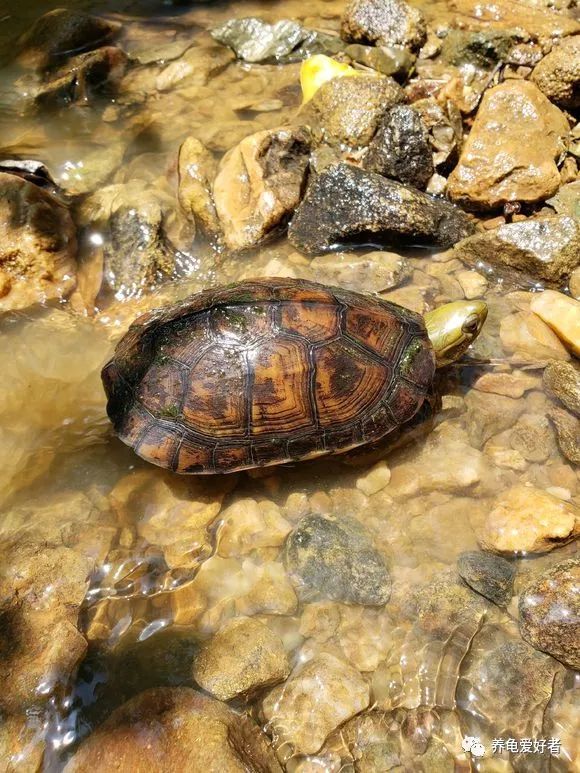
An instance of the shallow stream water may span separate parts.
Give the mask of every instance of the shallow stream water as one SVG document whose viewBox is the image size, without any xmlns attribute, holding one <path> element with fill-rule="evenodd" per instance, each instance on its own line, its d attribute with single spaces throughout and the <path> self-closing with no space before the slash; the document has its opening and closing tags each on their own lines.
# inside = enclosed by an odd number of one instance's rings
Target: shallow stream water
<svg viewBox="0 0 580 773">
<path fill-rule="evenodd" d="M 26 110 L 25 68 L 12 62 L 13 41 L 57 2 L 4 2 L 0 8 L 0 141 L 3 156 L 41 159 L 63 190 L 76 197 L 82 288 L 67 299 L 0 316 L 0 534 L 8 583 L 32 576 L 37 592 L 34 619 L 22 625 L 11 679 L 35 682 L 38 707 L 16 699 L 4 718 L 20 723 L 10 758 L 0 761 L 1 770 L 61 770 L 72 751 L 116 707 L 146 687 L 195 685 L 190 666 L 201 645 L 231 617 L 257 617 L 281 637 L 292 668 L 327 653 L 357 672 L 370 689 L 368 706 L 390 717 L 391 736 L 406 749 L 400 766 L 360 759 L 364 748 L 334 732 L 318 752 L 297 754 L 281 737 L 275 707 L 263 705 L 266 690 L 231 703 L 260 724 L 287 771 L 395 770 L 568 771 L 578 766 L 577 673 L 522 643 L 517 624 L 517 593 L 534 575 L 576 553 L 573 542 L 543 555 L 512 557 L 517 573 L 514 598 L 505 610 L 466 590 L 455 575 L 458 554 L 478 548 L 478 533 L 498 496 L 519 484 L 530 484 L 579 507 L 580 483 L 576 468 L 561 454 L 546 414 L 551 402 L 542 387 L 540 353 L 519 361 L 501 344 L 500 320 L 529 305 L 529 286 L 513 275 L 487 273 L 481 294 L 489 304 L 489 321 L 466 361 L 441 377 L 442 408 L 432 430 L 377 463 L 377 459 L 331 460 L 218 478 L 179 478 L 144 463 L 114 437 L 106 413 L 100 371 L 123 332 L 138 313 L 213 285 L 254 276 L 293 276 L 326 281 L 324 271 L 281 238 L 244 257 L 232 258 L 186 236 L 176 215 L 177 151 L 188 135 L 198 138 L 218 157 L 250 133 L 288 122 L 300 104 L 299 65 L 249 65 L 221 58 L 206 29 L 235 16 L 259 15 L 265 19 L 298 18 L 307 26 L 336 32 L 343 3 L 338 0 L 173 4 L 126 0 L 63 3 L 121 21 L 121 47 L 145 63 L 129 72 L 120 95 L 41 114 Z M 363 524 L 390 571 L 393 592 L 386 607 L 371 607 L 297 596 L 282 559 L 287 534 L 307 514 L 349 516 Z M 104 240 L 94 193 L 114 181 L 154 191 L 167 202 L 167 225 L 181 251 L 179 278 L 140 295 L 127 286 L 94 292 Z M 446 301 L 464 298 L 463 264 L 428 251 L 406 251 L 411 271 L 400 286 L 381 295 L 422 313 Z M 460 745 L 466 735 L 477 736 L 490 751 L 493 739 L 559 738 L 561 753 L 470 756 Z M 318 701 L 350 701 L 335 683 L 288 708 L 279 722 L 317 723 Z M 522 393 L 502 396 L 478 387 L 478 380 L 486 373 L 517 375 Z M 341 281 L 365 291 L 360 265 L 342 270 Z M 187 73 L 179 71 L 184 50 L 195 48 Z M 82 643 L 70 632 L 77 621 Z"/>
</svg>

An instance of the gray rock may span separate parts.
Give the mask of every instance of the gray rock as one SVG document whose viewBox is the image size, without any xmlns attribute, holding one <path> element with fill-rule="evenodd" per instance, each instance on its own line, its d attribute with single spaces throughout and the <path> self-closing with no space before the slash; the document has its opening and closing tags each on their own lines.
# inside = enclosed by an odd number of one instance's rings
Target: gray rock
<svg viewBox="0 0 580 773">
<path fill-rule="evenodd" d="M 580 220 L 580 180 L 576 180 L 560 187 L 556 195 L 546 201 L 546 204 L 550 206 L 560 215 L 567 215 Z"/>
<path fill-rule="evenodd" d="M 500 61 L 506 61 L 510 52 L 514 46 L 523 39 L 522 35 L 514 31 L 498 30 L 455 30 L 449 29 L 442 45 L 441 56 L 444 61 L 450 64 L 458 66 L 466 64 L 470 64 L 483 68 L 491 68 Z"/>
<path fill-rule="evenodd" d="M 543 374 L 543 384 L 544 388 L 549 395 L 558 400 L 567 408 L 580 418 L 580 369 L 575 365 L 569 362 L 553 360 L 548 363 Z"/>
<path fill-rule="evenodd" d="M 360 63 L 381 73 L 399 79 L 407 78 L 416 59 L 407 49 L 399 46 L 367 46 L 359 44 L 350 44 L 344 48 L 344 53 L 354 61 Z"/>
<path fill-rule="evenodd" d="M 395 105 L 385 115 L 369 147 L 369 151 L 364 163 L 365 169 L 381 174 L 420 189 L 424 189 L 434 172 L 431 143 L 426 129 L 418 112 L 408 105 Z"/>
<path fill-rule="evenodd" d="M 385 45 L 396 45 L 407 47 L 412 50 L 418 50 L 424 43 L 426 39 L 426 26 L 422 13 L 416 8 L 409 5 L 403 0 L 351 0 L 344 13 L 341 26 L 341 34 L 344 40 L 356 42 Z"/>
<path fill-rule="evenodd" d="M 324 170 L 311 184 L 289 227 L 289 239 L 296 248 L 307 255 L 316 255 L 333 249 L 342 243 L 375 244 L 389 243 L 426 244 L 447 247 L 473 232 L 474 228 L 469 218 L 461 210 L 445 201 L 435 199 L 417 190 L 345 163 L 339 163 Z"/>
<path fill-rule="evenodd" d="M 306 599 L 320 597 L 357 604 L 373 606 L 383 605 L 389 600 L 391 589 L 390 576 L 383 557 L 373 546 L 370 537 L 364 528 L 354 519 L 344 516 L 332 520 L 318 515 L 311 515 L 302 519 L 288 537 L 284 549 L 285 566 L 298 586 L 299 594 Z"/>
<path fill-rule="evenodd" d="M 578 586 L 580 582 L 580 558 L 572 558 L 556 565 L 543 573 L 526 587 L 520 596 L 519 605 L 519 621 L 521 636 L 535 648 L 548 653 L 571 668 L 580 669 L 580 598 L 578 594 Z"/>
<path fill-rule="evenodd" d="M 32 64 L 41 69 L 60 63 L 73 53 L 77 54 L 95 49 L 111 41 L 119 31 L 122 26 L 118 23 L 77 11 L 60 8 L 49 12 L 40 17 L 22 37 L 19 42 L 20 57 L 28 64 Z"/>
<path fill-rule="evenodd" d="M 534 219 L 502 225 L 499 228 L 469 237 L 455 246 L 454 256 L 472 266 L 482 262 L 495 266 L 512 268 L 524 272 L 528 277 L 544 280 L 554 285 L 560 285 L 580 262 L 580 223 L 575 219 L 564 216 Z"/>
<path fill-rule="evenodd" d="M 387 109 L 395 104 L 404 100 L 404 91 L 392 78 L 366 74 L 358 77 L 334 78 L 323 85 L 300 113 L 299 120 L 311 126 L 316 136 L 330 145 L 347 145 L 353 147 L 367 146 L 373 137 Z"/>
<path fill-rule="evenodd" d="M 513 565 L 502 557 L 481 551 L 467 551 L 459 555 L 457 565 L 459 574 L 466 583 L 477 592 L 500 606 L 507 606 L 513 594 L 513 584 L 516 571 Z"/>
</svg>

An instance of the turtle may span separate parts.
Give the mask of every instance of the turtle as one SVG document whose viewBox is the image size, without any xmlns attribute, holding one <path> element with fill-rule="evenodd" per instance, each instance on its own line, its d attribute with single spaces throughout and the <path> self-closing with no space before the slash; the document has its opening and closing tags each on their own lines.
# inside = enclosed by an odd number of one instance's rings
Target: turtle
<svg viewBox="0 0 580 773">
<path fill-rule="evenodd" d="M 457 301 L 440 307 L 424 316 L 380 298 L 301 279 L 270 278 L 249 280 L 200 292 L 172 305 L 144 314 L 131 325 L 102 371 L 108 415 L 118 436 L 144 460 L 182 474 L 215 474 L 300 461 L 344 452 L 377 442 L 402 427 L 416 415 L 430 394 L 436 368 L 459 359 L 481 330 L 488 311 L 484 301 Z"/>
</svg>

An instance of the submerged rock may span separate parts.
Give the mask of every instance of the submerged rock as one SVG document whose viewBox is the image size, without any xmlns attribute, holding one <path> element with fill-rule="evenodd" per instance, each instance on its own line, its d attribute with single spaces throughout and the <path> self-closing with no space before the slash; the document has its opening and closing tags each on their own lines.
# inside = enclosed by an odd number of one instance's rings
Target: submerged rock
<svg viewBox="0 0 580 773">
<path fill-rule="evenodd" d="M 489 210 L 503 205 L 508 202 L 533 202 L 543 201 L 556 193 L 561 181 L 557 163 L 565 148 L 565 138 L 569 131 L 568 121 L 558 108 L 551 104 L 534 83 L 522 80 L 510 80 L 485 92 L 470 133 L 464 145 L 458 165 L 449 177 L 448 192 L 453 200 L 475 209 Z"/>
<path fill-rule="evenodd" d="M 391 588 L 390 576 L 384 559 L 374 547 L 366 530 L 355 519 L 345 516 L 331 520 L 319 515 L 310 515 L 300 521 L 297 527 L 288 536 L 284 552 L 284 562 L 287 570 L 295 581 L 300 595 L 307 599 L 319 597 L 364 605 L 383 605 L 389 600 Z"/>
<path fill-rule="evenodd" d="M 230 47 L 239 59 L 253 63 L 282 60 L 302 43 L 308 35 L 308 31 L 297 22 L 289 20 L 281 20 L 272 25 L 254 17 L 248 17 L 240 19 L 231 19 L 221 26 L 213 29 L 211 33 L 212 37 L 219 42 Z"/>
<path fill-rule="evenodd" d="M 273 689 L 263 702 L 263 711 L 270 728 L 280 743 L 290 743 L 296 754 L 314 754 L 320 749 L 328 735 L 340 725 L 367 707 L 369 703 L 369 687 L 359 672 L 346 662 L 330 654 L 321 653 L 306 663 L 282 685 Z"/>
<path fill-rule="evenodd" d="M 458 571 L 463 580 L 476 591 L 500 606 L 508 606 L 513 594 L 513 585 L 516 572 L 515 567 L 506 560 L 498 556 L 479 551 L 468 551 L 461 554 L 458 558 Z"/>
<path fill-rule="evenodd" d="M 522 311 L 505 317 L 500 322 L 500 337 L 502 345 L 507 351 L 513 353 L 513 357 L 518 360 L 531 361 L 538 365 L 551 360 L 570 360 L 570 355 L 554 332 L 535 313 Z"/>
<path fill-rule="evenodd" d="M 580 582 L 580 560 L 575 557 L 553 566 L 531 582 L 521 593 L 519 603 L 519 617 L 520 631 L 524 639 L 537 649 L 548 653 L 571 668 L 580 670 L 580 600 L 578 594 L 578 586 Z"/>
<path fill-rule="evenodd" d="M 459 209 L 448 203 L 371 172 L 367 172 L 351 165 L 340 163 L 325 169 L 311 184 L 289 227 L 289 238 L 292 244 L 304 254 L 315 255 L 332 249 L 340 244 L 357 243 L 399 243 L 434 244 L 438 246 L 449 246 L 473 232 L 474 228 L 469 218 Z"/>
<path fill-rule="evenodd" d="M 575 464 L 580 464 L 580 420 L 564 409 L 554 407 L 548 411 L 548 416 L 555 428 L 559 447 L 562 453 L 567 459 Z"/>
<path fill-rule="evenodd" d="M 580 221 L 566 216 L 547 217 L 505 224 L 496 229 L 477 234 L 462 241 L 455 246 L 453 255 L 468 264 L 475 266 L 481 262 L 500 267 L 506 267 L 522 271 L 530 278 L 543 280 L 556 285 L 561 285 L 578 264 L 580 253 Z"/>
<path fill-rule="evenodd" d="M 219 223 L 212 195 L 212 186 L 217 170 L 217 163 L 212 155 L 203 145 L 200 141 L 193 137 L 188 137 L 179 149 L 178 166 L 179 181 L 178 188 L 178 197 L 180 205 L 186 216 L 209 237 L 216 236 L 220 230 Z"/>
<path fill-rule="evenodd" d="M 403 79 L 407 77 L 413 66 L 415 58 L 406 48 L 399 46 L 367 46 L 354 43 L 345 47 L 344 53 L 353 60 L 385 75 L 398 79 Z"/>
<path fill-rule="evenodd" d="M 213 194 L 217 213 L 224 232 L 225 242 L 230 249 L 241 250 L 251 247 L 282 227 L 299 203 L 306 180 L 309 162 L 310 140 L 308 133 L 302 129 L 280 129 L 260 132 L 246 138 L 222 159 L 214 184 Z"/>
<path fill-rule="evenodd" d="M 543 384 L 544 388 L 548 394 L 558 400 L 578 417 L 580 417 L 580 369 L 574 364 L 568 362 L 554 361 L 550 361 L 543 372 Z"/>
<path fill-rule="evenodd" d="M 239 773 L 246 770 L 258 770 L 267 773 L 280 773 L 281 769 L 265 735 L 249 716 L 236 713 L 220 702 L 205 696 L 188 687 L 162 687 L 145 690 L 118 708 L 82 743 L 64 768 L 67 773 L 92 769 L 122 769 L 140 773 L 146 773 L 159 768 L 160 759 L 165 770 L 220 770 L 226 773 Z"/>
<path fill-rule="evenodd" d="M 578 85 L 580 81 L 580 36 L 572 36 L 561 41 L 552 50 L 534 69 L 531 78 L 548 99 L 566 109 L 574 110 L 580 107 L 580 90 Z"/>
<path fill-rule="evenodd" d="M 408 105 L 396 105 L 389 110 L 383 119 L 370 145 L 364 164 L 365 169 L 378 173 L 419 189 L 424 189 L 434 172 L 432 152 L 429 136 L 418 112 Z"/>
<path fill-rule="evenodd" d="M 412 50 L 418 50 L 424 43 L 427 36 L 425 23 L 422 13 L 416 8 L 408 4 L 403 0 L 351 0 L 342 17 L 341 32 L 343 39 L 355 42 L 384 45 L 396 45 L 407 47 Z"/>
<path fill-rule="evenodd" d="M 565 345 L 576 357 L 580 357 L 580 302 L 564 294 L 550 290 L 534 295 L 530 304 L 531 311 L 539 316 L 557 335 Z"/>
<path fill-rule="evenodd" d="M 482 530 L 478 536 L 479 542 L 484 549 L 499 553 L 542 553 L 550 551 L 574 539 L 580 532 L 580 512 L 576 506 L 561 500 L 541 489 L 525 485 L 516 485 L 500 496 L 489 514 Z"/>
<path fill-rule="evenodd" d="M 312 261 L 310 265 L 314 280 L 360 292 L 372 292 L 377 293 L 398 286 L 412 275 L 412 270 L 406 258 L 396 253 L 381 251 L 374 251 L 361 254 L 346 252 L 333 253 L 316 257 Z"/>
<path fill-rule="evenodd" d="M 469 64 L 482 68 L 491 68 L 499 62 L 508 59 L 509 51 L 526 36 L 516 31 L 498 30 L 491 28 L 489 30 L 473 31 L 458 29 L 449 29 L 443 41 L 441 53 L 442 59 L 450 64 L 458 66 Z"/>
<path fill-rule="evenodd" d="M 256 619 L 246 618 L 235 618 L 224 625 L 202 648 L 195 658 L 193 666 L 193 677 L 202 688 L 220 700 L 227 701 L 238 695 L 247 693 L 283 681 L 290 672 L 290 665 L 281 639 L 263 623 Z"/>
<path fill-rule="evenodd" d="M 35 21 L 32 26 L 19 41 L 20 57 L 25 64 L 31 64 L 41 69 L 57 64 L 71 55 L 94 49 L 107 43 L 117 34 L 121 27 L 119 23 L 70 9 L 58 8 L 45 14 Z"/>
<path fill-rule="evenodd" d="M 67 207 L 44 189 L 20 176 L 0 172 L 0 223 L 2 227 L 2 240 L 0 244 L 0 312 L 23 309 L 35 304 L 64 298 L 74 289 L 76 282 L 76 259 L 77 243 L 74 223 Z"/>
<path fill-rule="evenodd" d="M 347 145 L 351 147 L 364 147 L 371 141 L 387 109 L 404 99 L 404 92 L 393 79 L 386 76 L 377 76 L 365 73 L 352 77 L 336 77 L 323 84 L 299 115 L 299 119 L 304 121 L 312 127 L 314 135 L 330 145 Z"/>
</svg>

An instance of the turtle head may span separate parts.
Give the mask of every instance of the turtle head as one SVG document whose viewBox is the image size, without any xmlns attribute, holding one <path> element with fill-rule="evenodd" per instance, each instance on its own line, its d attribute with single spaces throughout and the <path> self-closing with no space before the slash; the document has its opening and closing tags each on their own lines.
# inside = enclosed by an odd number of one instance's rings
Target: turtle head
<svg viewBox="0 0 580 773">
<path fill-rule="evenodd" d="M 487 305 L 482 301 L 477 300 L 471 301 L 465 300 L 452 302 L 439 307 L 425 315 L 424 319 L 430 339 L 436 355 L 438 367 L 450 364 L 460 358 L 480 332 L 487 316 Z"/>
</svg>

